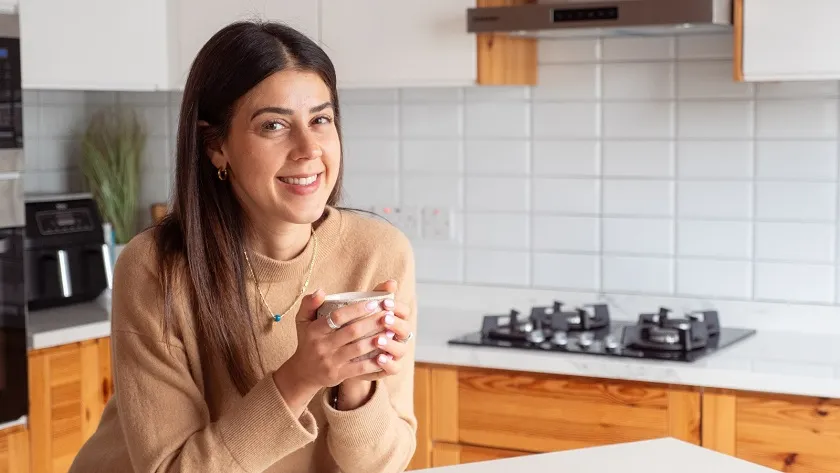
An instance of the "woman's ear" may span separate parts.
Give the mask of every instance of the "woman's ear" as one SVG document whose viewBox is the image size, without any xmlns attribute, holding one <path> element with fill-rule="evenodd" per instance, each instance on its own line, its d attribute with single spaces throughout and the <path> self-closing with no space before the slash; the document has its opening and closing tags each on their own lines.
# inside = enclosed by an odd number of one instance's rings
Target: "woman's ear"
<svg viewBox="0 0 840 473">
<path fill-rule="evenodd" d="M 224 154 L 221 145 L 221 141 L 214 129 L 209 123 L 204 120 L 198 120 L 198 133 L 201 138 L 201 142 L 204 147 L 204 151 L 216 168 L 222 168 L 227 166 L 227 160 Z"/>
</svg>

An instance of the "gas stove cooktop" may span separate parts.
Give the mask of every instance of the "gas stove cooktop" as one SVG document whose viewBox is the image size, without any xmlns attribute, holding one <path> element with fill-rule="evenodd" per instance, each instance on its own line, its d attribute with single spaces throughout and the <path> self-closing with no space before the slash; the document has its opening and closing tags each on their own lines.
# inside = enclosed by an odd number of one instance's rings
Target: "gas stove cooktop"
<svg viewBox="0 0 840 473">
<path fill-rule="evenodd" d="M 751 329 L 721 327 L 719 313 L 713 309 L 688 313 L 683 317 L 672 317 L 669 309 L 662 307 L 655 313 L 641 313 L 636 322 L 612 320 L 607 304 L 595 304 L 569 309 L 564 308 L 562 302 L 555 300 L 552 306 L 532 307 L 530 315 L 525 316 L 514 309 L 507 314 L 484 316 L 481 330 L 450 340 L 449 344 L 493 347 L 608 356 L 691 362 L 744 339 L 757 333 Z"/>
</svg>

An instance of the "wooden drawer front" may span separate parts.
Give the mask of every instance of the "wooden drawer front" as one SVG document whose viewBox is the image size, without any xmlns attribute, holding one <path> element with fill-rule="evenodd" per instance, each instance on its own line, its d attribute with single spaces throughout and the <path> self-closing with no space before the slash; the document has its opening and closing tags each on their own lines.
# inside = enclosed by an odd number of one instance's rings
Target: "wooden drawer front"
<svg viewBox="0 0 840 473">
<path fill-rule="evenodd" d="M 694 443 L 699 443 L 700 395 L 690 389 L 658 385 L 524 373 L 481 370 L 458 370 L 458 435 L 460 443 L 531 452 L 545 452 L 672 436 Z"/>
<path fill-rule="evenodd" d="M 515 451 L 454 444 L 439 442 L 432 447 L 432 466 L 435 467 L 447 466 L 470 463 L 515 457 L 529 454 L 529 452 Z"/>
<path fill-rule="evenodd" d="M 767 396 L 738 394 L 736 404 L 735 440 L 737 457 L 784 472 L 840 472 L 840 401 L 805 397 Z"/>
<path fill-rule="evenodd" d="M 29 466 L 29 434 L 27 429 L 22 426 L 17 426 L 0 431 L 0 473 L 27 473 L 30 471 Z"/>
</svg>

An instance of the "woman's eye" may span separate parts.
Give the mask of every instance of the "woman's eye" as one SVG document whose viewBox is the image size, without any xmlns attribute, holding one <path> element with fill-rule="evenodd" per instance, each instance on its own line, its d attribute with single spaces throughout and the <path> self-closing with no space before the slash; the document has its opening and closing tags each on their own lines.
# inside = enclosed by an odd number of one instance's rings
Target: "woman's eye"
<svg viewBox="0 0 840 473">
<path fill-rule="evenodd" d="M 283 126 L 282 122 L 273 121 L 272 122 L 268 122 L 263 125 L 263 129 L 267 131 L 276 131 L 280 130 Z"/>
<path fill-rule="evenodd" d="M 328 116 L 318 116 L 314 121 L 314 123 L 324 125 L 329 124 L 332 122 L 332 118 Z"/>
</svg>

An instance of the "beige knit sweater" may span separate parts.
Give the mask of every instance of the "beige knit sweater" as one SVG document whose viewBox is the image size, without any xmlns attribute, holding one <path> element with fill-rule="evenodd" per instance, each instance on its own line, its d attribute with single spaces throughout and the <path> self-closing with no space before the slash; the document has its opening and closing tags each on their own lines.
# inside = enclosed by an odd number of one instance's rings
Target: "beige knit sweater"
<svg viewBox="0 0 840 473">
<path fill-rule="evenodd" d="M 70 473 L 127 472 L 147 473 L 278 472 L 314 472 L 381 473 L 404 471 L 415 449 L 416 419 L 413 410 L 413 341 L 399 374 L 374 383 L 374 393 L 367 403 L 352 411 L 337 411 L 328 405 L 327 389 L 314 398 L 300 418 L 294 417 L 269 374 L 293 355 L 297 344 L 293 310 L 279 323 L 272 322 L 263 306 L 255 306 L 259 347 L 268 369 L 259 383 L 242 398 L 224 369 L 199 358 L 199 343 L 194 330 L 196 315 L 187 308 L 185 295 L 176 301 L 177 326 L 169 335 L 162 332 L 163 299 L 158 283 L 153 232 L 148 230 L 134 238 L 123 251 L 115 267 L 112 319 L 112 340 L 115 393 L 107 405 L 97 430 L 81 449 Z M 414 261 L 410 243 L 397 229 L 380 220 L 330 208 L 326 219 L 317 227 L 318 253 L 308 293 L 319 287 L 330 293 L 371 289 L 378 283 L 394 277 L 400 286 L 396 297 L 412 307 L 409 319 L 416 330 L 416 313 Z M 312 240 L 302 253 L 291 261 L 281 262 L 257 254 L 251 261 L 258 276 L 270 307 L 287 308 L 299 291 L 313 251 Z"/>
</svg>

